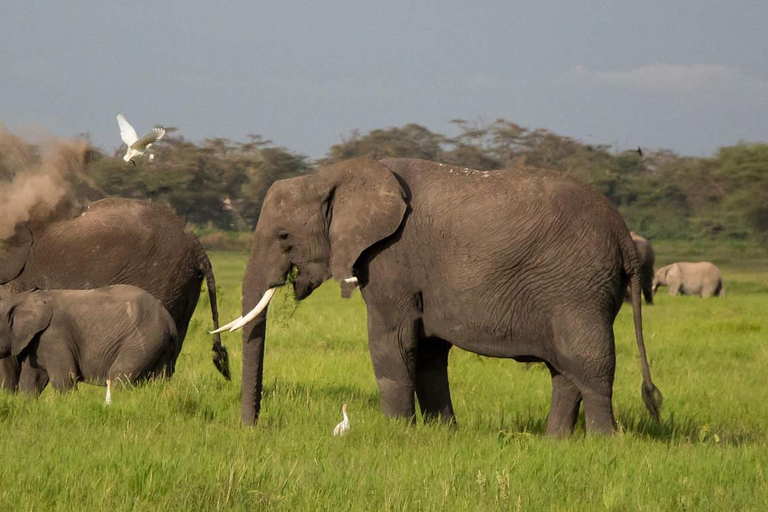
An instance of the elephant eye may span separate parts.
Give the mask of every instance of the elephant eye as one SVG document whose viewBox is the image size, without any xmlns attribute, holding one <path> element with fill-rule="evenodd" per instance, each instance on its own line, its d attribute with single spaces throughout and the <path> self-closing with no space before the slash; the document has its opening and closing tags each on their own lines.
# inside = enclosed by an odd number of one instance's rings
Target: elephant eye
<svg viewBox="0 0 768 512">
<path fill-rule="evenodd" d="M 278 235 L 278 239 L 281 241 L 285 241 L 289 238 L 289 234 L 286 232 L 279 232 Z"/>
</svg>

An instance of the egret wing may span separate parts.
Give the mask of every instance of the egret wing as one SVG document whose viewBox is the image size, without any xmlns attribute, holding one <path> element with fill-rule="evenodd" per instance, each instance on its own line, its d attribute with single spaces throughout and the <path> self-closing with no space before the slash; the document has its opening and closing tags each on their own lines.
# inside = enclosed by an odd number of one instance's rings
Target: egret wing
<svg viewBox="0 0 768 512">
<path fill-rule="evenodd" d="M 142 150 L 154 142 L 160 139 L 165 135 L 166 131 L 163 127 L 155 127 L 147 133 L 140 139 L 134 142 L 131 146 L 132 148 Z"/>
<path fill-rule="evenodd" d="M 135 130 L 132 126 L 120 112 L 116 115 L 121 134 L 122 139 L 126 145 L 130 146 L 135 143 L 138 139 L 138 137 Z"/>
</svg>

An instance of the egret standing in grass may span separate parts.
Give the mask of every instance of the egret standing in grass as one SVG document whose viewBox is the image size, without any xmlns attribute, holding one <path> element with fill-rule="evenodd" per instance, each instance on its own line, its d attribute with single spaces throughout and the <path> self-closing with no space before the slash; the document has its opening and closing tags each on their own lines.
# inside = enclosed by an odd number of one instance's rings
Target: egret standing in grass
<svg viewBox="0 0 768 512">
<path fill-rule="evenodd" d="M 349 418 L 346 411 L 347 405 L 345 402 L 342 406 L 343 420 L 338 424 L 337 424 L 333 431 L 333 436 L 342 436 L 350 429 L 350 425 Z"/>
<path fill-rule="evenodd" d="M 127 163 L 131 162 L 135 165 L 134 159 L 145 154 L 154 142 L 160 139 L 165 135 L 166 131 L 163 127 L 157 126 L 148 132 L 140 139 L 139 139 L 135 130 L 122 114 L 118 113 L 116 117 L 119 125 L 122 139 L 128 147 L 127 151 L 123 158 Z"/>
</svg>

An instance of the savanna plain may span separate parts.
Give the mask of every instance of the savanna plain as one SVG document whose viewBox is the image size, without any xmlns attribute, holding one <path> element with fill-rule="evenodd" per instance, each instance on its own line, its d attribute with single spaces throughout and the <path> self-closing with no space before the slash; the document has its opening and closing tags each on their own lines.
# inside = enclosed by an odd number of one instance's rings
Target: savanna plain
<svg viewBox="0 0 768 512">
<path fill-rule="evenodd" d="M 0 510 L 216 510 L 221 509 L 366 510 L 766 510 L 768 490 L 768 252 L 756 246 L 656 242 L 657 266 L 675 261 L 711 259 L 723 269 L 727 298 L 706 300 L 657 294 L 655 306 L 643 308 L 645 334 L 654 380 L 665 396 L 661 424 L 652 422 L 640 399 L 641 374 L 629 307 L 623 307 L 616 322 L 617 367 L 614 400 L 619 432 L 612 438 L 584 437 L 583 417 L 571 439 L 555 440 L 544 437 L 551 384 L 546 367 L 483 357 L 453 349 L 449 372 L 459 428 L 391 421 L 383 418 L 367 347 L 365 306 L 357 291 L 351 300 L 340 299 L 338 285 L 330 281 L 299 305 L 284 290 L 270 308 L 266 351 L 264 400 L 259 426 L 251 429 L 240 425 L 241 336 L 225 335 L 233 370 L 232 383 L 222 379 L 210 362 L 210 317 L 207 294 L 203 293 L 172 379 L 114 391 L 111 406 L 104 407 L 104 388 L 81 384 L 76 392 L 60 395 L 48 388 L 38 400 L 0 392 Z M 238 317 L 245 253 L 212 252 L 223 322 Z M 330 434 L 340 420 L 342 402 L 348 402 L 352 430 L 337 439 Z"/>
</svg>

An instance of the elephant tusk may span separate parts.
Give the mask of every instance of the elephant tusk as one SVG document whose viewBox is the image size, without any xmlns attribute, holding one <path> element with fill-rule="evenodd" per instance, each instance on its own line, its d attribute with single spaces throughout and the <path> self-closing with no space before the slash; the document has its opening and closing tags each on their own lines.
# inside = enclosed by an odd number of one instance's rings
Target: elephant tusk
<svg viewBox="0 0 768 512">
<path fill-rule="evenodd" d="M 211 331 L 208 332 L 211 334 L 215 334 L 223 332 L 230 329 L 230 328 L 244 317 L 241 316 L 236 319 L 225 325 L 218 328 L 218 329 Z"/>
<path fill-rule="evenodd" d="M 229 331 L 232 332 L 241 328 L 253 320 L 266 308 L 273 296 L 277 288 L 270 288 L 265 293 L 257 305 L 246 315 L 235 321 L 235 323 L 230 327 Z"/>
<path fill-rule="evenodd" d="M 350 277 L 348 278 L 344 278 L 343 281 L 344 283 L 351 284 L 357 286 L 359 285 L 358 278 L 356 277 Z"/>
</svg>

